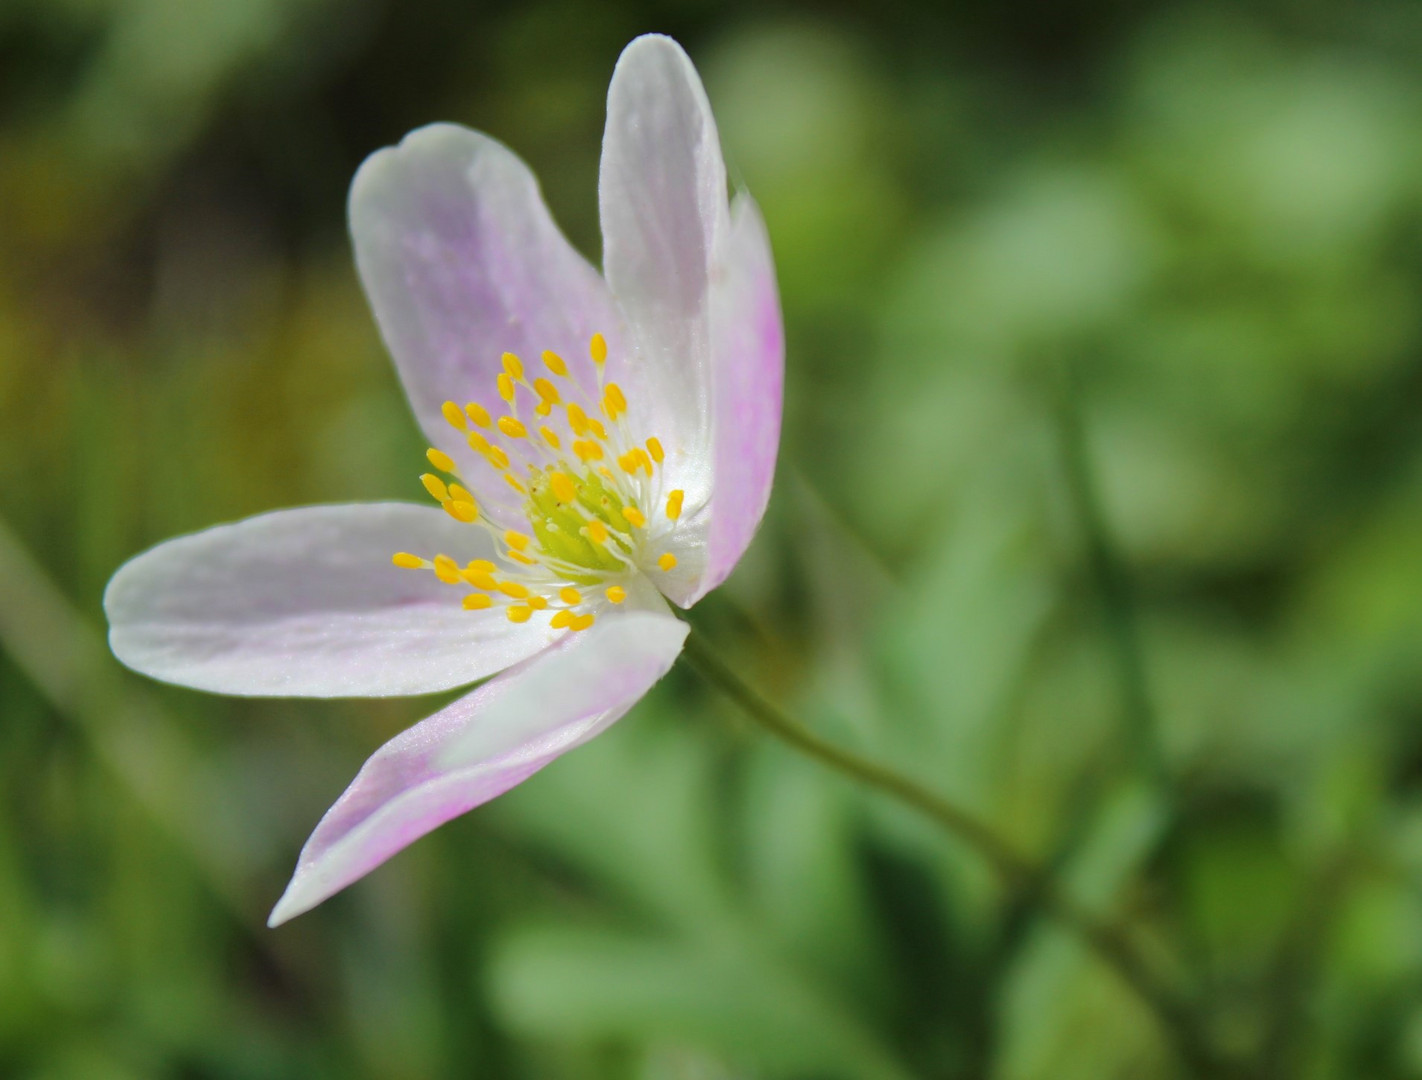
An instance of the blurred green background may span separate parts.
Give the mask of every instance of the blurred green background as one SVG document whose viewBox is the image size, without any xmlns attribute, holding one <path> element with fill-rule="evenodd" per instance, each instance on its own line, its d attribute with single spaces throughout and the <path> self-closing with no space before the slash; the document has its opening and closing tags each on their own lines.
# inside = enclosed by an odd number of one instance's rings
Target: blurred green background
<svg viewBox="0 0 1422 1080">
<path fill-rule="evenodd" d="M 118 564 L 160 539 L 269 509 L 323 500 L 422 498 L 420 443 L 356 282 L 344 229 L 345 186 L 364 155 L 435 119 L 489 130 L 529 160 L 574 243 L 597 258 L 596 171 L 606 85 L 621 45 L 647 29 L 677 35 L 704 73 L 734 176 L 761 200 L 777 252 L 789 338 L 786 432 L 770 516 L 736 576 L 692 617 L 751 681 L 830 737 L 892 763 L 980 814 L 1098 911 L 1129 920 L 1152 959 L 1198 997 L 1209 1036 L 1264 1077 L 1422 1078 L 1422 7 L 1411 0 L 1025 3 L 361 0 L 0 0 L 0 1076 L 40 1080 L 474 1077 L 633 1080 L 1089 1080 L 1178 1076 L 1168 1043 L 1133 995 L 1026 896 L 1007 894 L 971 850 L 772 743 L 682 667 L 619 726 L 489 806 L 444 827 L 321 908 L 274 932 L 262 926 L 307 833 L 373 748 L 441 702 L 236 701 L 161 686 L 124 672 L 103 647 L 100 593 Z"/>
</svg>

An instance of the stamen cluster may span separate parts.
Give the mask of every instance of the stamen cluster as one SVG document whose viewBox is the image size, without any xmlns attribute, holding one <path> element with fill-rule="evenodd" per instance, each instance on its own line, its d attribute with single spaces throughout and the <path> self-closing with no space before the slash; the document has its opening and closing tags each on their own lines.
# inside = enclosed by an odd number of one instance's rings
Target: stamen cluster
<svg viewBox="0 0 1422 1080">
<path fill-rule="evenodd" d="M 468 611 L 485 610 L 501 604 L 510 622 L 528 622 L 536 612 L 551 611 L 549 626 L 578 632 L 591 626 L 602 603 L 620 604 L 626 599 L 629 576 L 643 572 L 650 557 L 648 507 L 655 501 L 670 523 L 681 516 L 684 492 L 677 488 L 661 499 L 659 481 L 666 451 L 655 436 L 636 442 L 628 432 L 626 395 L 616 383 L 604 380 L 608 346 L 602 334 L 593 334 L 588 348 L 597 376 L 596 416 L 582 403 L 591 399 L 560 355 L 545 350 L 540 359 L 550 375 L 528 379 L 520 357 L 504 352 L 496 389 L 508 412 L 496 417 L 479 403 L 444 402 L 443 417 L 521 498 L 526 532 L 491 519 L 469 488 L 430 472 L 421 476 L 422 485 L 453 519 L 487 531 L 505 563 L 523 567 L 511 572 L 484 558 L 461 566 L 445 553 L 429 558 L 403 551 L 392 556 L 395 566 L 432 570 L 441 582 L 468 589 L 461 602 Z M 425 456 L 438 472 L 463 480 L 452 457 L 432 447 Z M 664 550 L 653 563 L 663 573 L 676 568 L 676 556 Z M 520 415 L 520 397 L 533 406 L 527 422 Z"/>
</svg>

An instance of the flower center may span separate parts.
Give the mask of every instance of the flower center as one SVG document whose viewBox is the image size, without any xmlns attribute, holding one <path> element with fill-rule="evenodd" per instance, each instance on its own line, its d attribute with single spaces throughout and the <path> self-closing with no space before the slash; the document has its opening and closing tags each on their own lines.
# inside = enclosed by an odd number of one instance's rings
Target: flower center
<svg viewBox="0 0 1422 1080">
<path fill-rule="evenodd" d="M 462 567 L 448 555 L 422 556 L 402 551 L 392 558 L 396 566 L 432 570 L 442 582 L 465 589 L 464 608 L 481 611 L 501 604 L 511 622 L 526 622 L 538 611 L 550 611 L 550 626 L 577 631 L 592 625 L 599 606 L 624 602 L 627 582 L 646 568 L 655 544 L 681 517 L 683 490 L 662 493 L 664 450 L 657 437 L 637 441 L 628 429 L 626 396 L 616 383 L 605 381 L 606 341 L 595 333 L 588 348 L 597 376 L 597 407 L 588 409 L 590 397 L 558 354 L 546 350 L 540 359 L 551 376 L 528 379 L 520 357 L 504 352 L 496 390 L 507 411 L 496 417 L 479 403 L 443 403 L 445 419 L 522 499 L 523 530 L 491 519 L 469 488 L 430 472 L 420 477 L 425 488 L 452 518 L 490 533 L 504 562 L 521 568 L 515 572 L 486 560 L 475 560 Z M 432 447 L 426 457 L 438 471 L 462 480 L 453 458 Z M 676 567 L 676 557 L 665 550 L 654 564 L 664 574 Z"/>
</svg>

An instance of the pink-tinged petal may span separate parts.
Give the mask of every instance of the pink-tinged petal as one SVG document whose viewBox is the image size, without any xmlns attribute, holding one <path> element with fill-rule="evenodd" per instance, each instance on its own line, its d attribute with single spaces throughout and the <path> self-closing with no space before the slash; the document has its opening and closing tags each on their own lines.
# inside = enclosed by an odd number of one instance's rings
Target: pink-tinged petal
<svg viewBox="0 0 1422 1080">
<path fill-rule="evenodd" d="M 625 316 L 632 352 L 627 361 L 631 420 L 659 438 L 667 449 L 667 487 L 685 490 L 688 516 L 709 498 L 712 464 L 710 455 L 711 357 L 710 296 L 713 259 L 729 226 L 727 183 L 718 135 L 703 88 L 689 59 L 673 40 L 656 35 L 637 38 L 622 52 L 610 85 L 600 176 L 599 199 L 604 242 L 604 273 Z"/>
<path fill-rule="evenodd" d="M 511 624 L 498 608 L 466 612 L 460 603 L 466 588 L 440 583 L 432 571 L 396 568 L 390 560 L 395 551 L 408 551 L 429 558 L 444 553 L 459 562 L 496 558 L 488 535 L 431 508 L 399 503 L 313 506 L 274 512 L 165 542 L 127 562 L 111 579 L 104 598 L 113 653 L 130 668 L 165 681 L 226 694 L 339 697 L 409 695 L 449 689 L 489 676 L 546 648 L 559 635 L 542 624 Z"/>
<path fill-rule="evenodd" d="M 623 715 L 670 668 L 681 649 L 688 627 L 664 611 L 619 612 L 602 616 L 590 630 L 568 636 L 556 646 L 492 680 L 388 742 L 369 759 L 351 785 L 325 815 L 303 849 L 290 884 L 271 914 L 269 925 L 278 925 L 324 901 L 439 825 L 507 791 L 562 754 L 598 734 Z"/>
<path fill-rule="evenodd" d="M 784 332 L 774 267 L 768 236 L 758 206 L 743 192 L 733 201 L 731 230 L 712 293 L 712 326 L 714 417 L 714 490 L 711 501 L 705 572 L 689 604 L 727 578 L 751 541 L 765 511 L 773 479 L 781 429 L 784 371 Z"/>
<path fill-rule="evenodd" d="M 374 153 L 357 172 L 350 194 L 350 224 L 360 276 L 417 418 L 431 441 L 455 457 L 477 494 L 490 501 L 506 500 L 508 489 L 444 421 L 439 410 L 444 401 L 478 401 L 496 415 L 505 407 L 497 397 L 496 380 L 504 351 L 519 354 L 531 376 L 543 373 L 539 357 L 545 349 L 559 353 L 585 386 L 595 385 L 587 346 L 594 332 L 605 335 L 615 355 L 622 355 L 620 319 L 602 278 L 570 245 L 551 218 L 533 174 L 514 153 L 490 137 L 452 124 L 438 124 L 412 131 L 398 146 Z"/>
</svg>

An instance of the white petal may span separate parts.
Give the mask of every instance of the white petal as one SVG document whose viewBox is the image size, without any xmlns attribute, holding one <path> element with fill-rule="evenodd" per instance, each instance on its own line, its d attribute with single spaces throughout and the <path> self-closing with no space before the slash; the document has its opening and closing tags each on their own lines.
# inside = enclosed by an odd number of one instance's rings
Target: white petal
<svg viewBox="0 0 1422 1080">
<path fill-rule="evenodd" d="M 480 402 L 497 415 L 505 408 L 495 392 L 503 352 L 519 354 L 531 376 L 541 373 L 541 351 L 559 352 L 586 386 L 595 385 L 587 347 L 593 332 L 603 333 L 615 355 L 622 354 L 620 319 L 602 278 L 567 242 L 551 218 L 533 174 L 514 153 L 488 136 L 454 125 L 440 123 L 411 132 L 398 147 L 383 149 L 366 160 L 352 183 L 349 213 L 360 276 L 417 418 L 432 442 L 456 458 L 476 494 L 492 505 L 510 501 L 508 488 L 444 421 L 439 410 L 445 400 Z"/>
<path fill-rule="evenodd" d="M 472 613 L 461 608 L 462 587 L 443 584 L 428 570 L 400 569 L 390 563 L 395 551 L 409 551 L 427 558 L 446 553 L 462 565 L 473 558 L 496 559 L 487 534 L 431 508 L 399 503 L 307 507 L 275 512 L 165 542 L 130 561 L 115 574 L 104 595 L 113 653 L 129 667 L 156 678 L 209 691 L 239 695 L 382 696 L 416 694 L 452 688 L 478 680 L 539 652 L 558 636 L 543 623 L 511 624 L 498 608 Z"/>
<path fill-rule="evenodd" d="M 565 752 L 595 736 L 620 717 L 671 667 L 685 639 L 688 627 L 668 614 L 637 610 L 605 615 L 588 631 L 569 635 L 553 648 L 494 679 L 380 747 L 318 825 L 302 851 L 295 874 L 268 921 L 274 926 L 314 907 L 437 826 L 508 790 Z"/>
<path fill-rule="evenodd" d="M 660 439 L 667 451 L 667 487 L 685 490 L 688 515 L 704 503 L 710 494 L 710 295 L 713 261 L 729 226 L 727 184 L 718 135 L 702 85 L 689 59 L 674 41 L 653 34 L 631 42 L 618 61 L 609 91 L 599 190 L 606 279 L 624 313 L 635 352 L 628 360 L 629 419 Z"/>
</svg>

